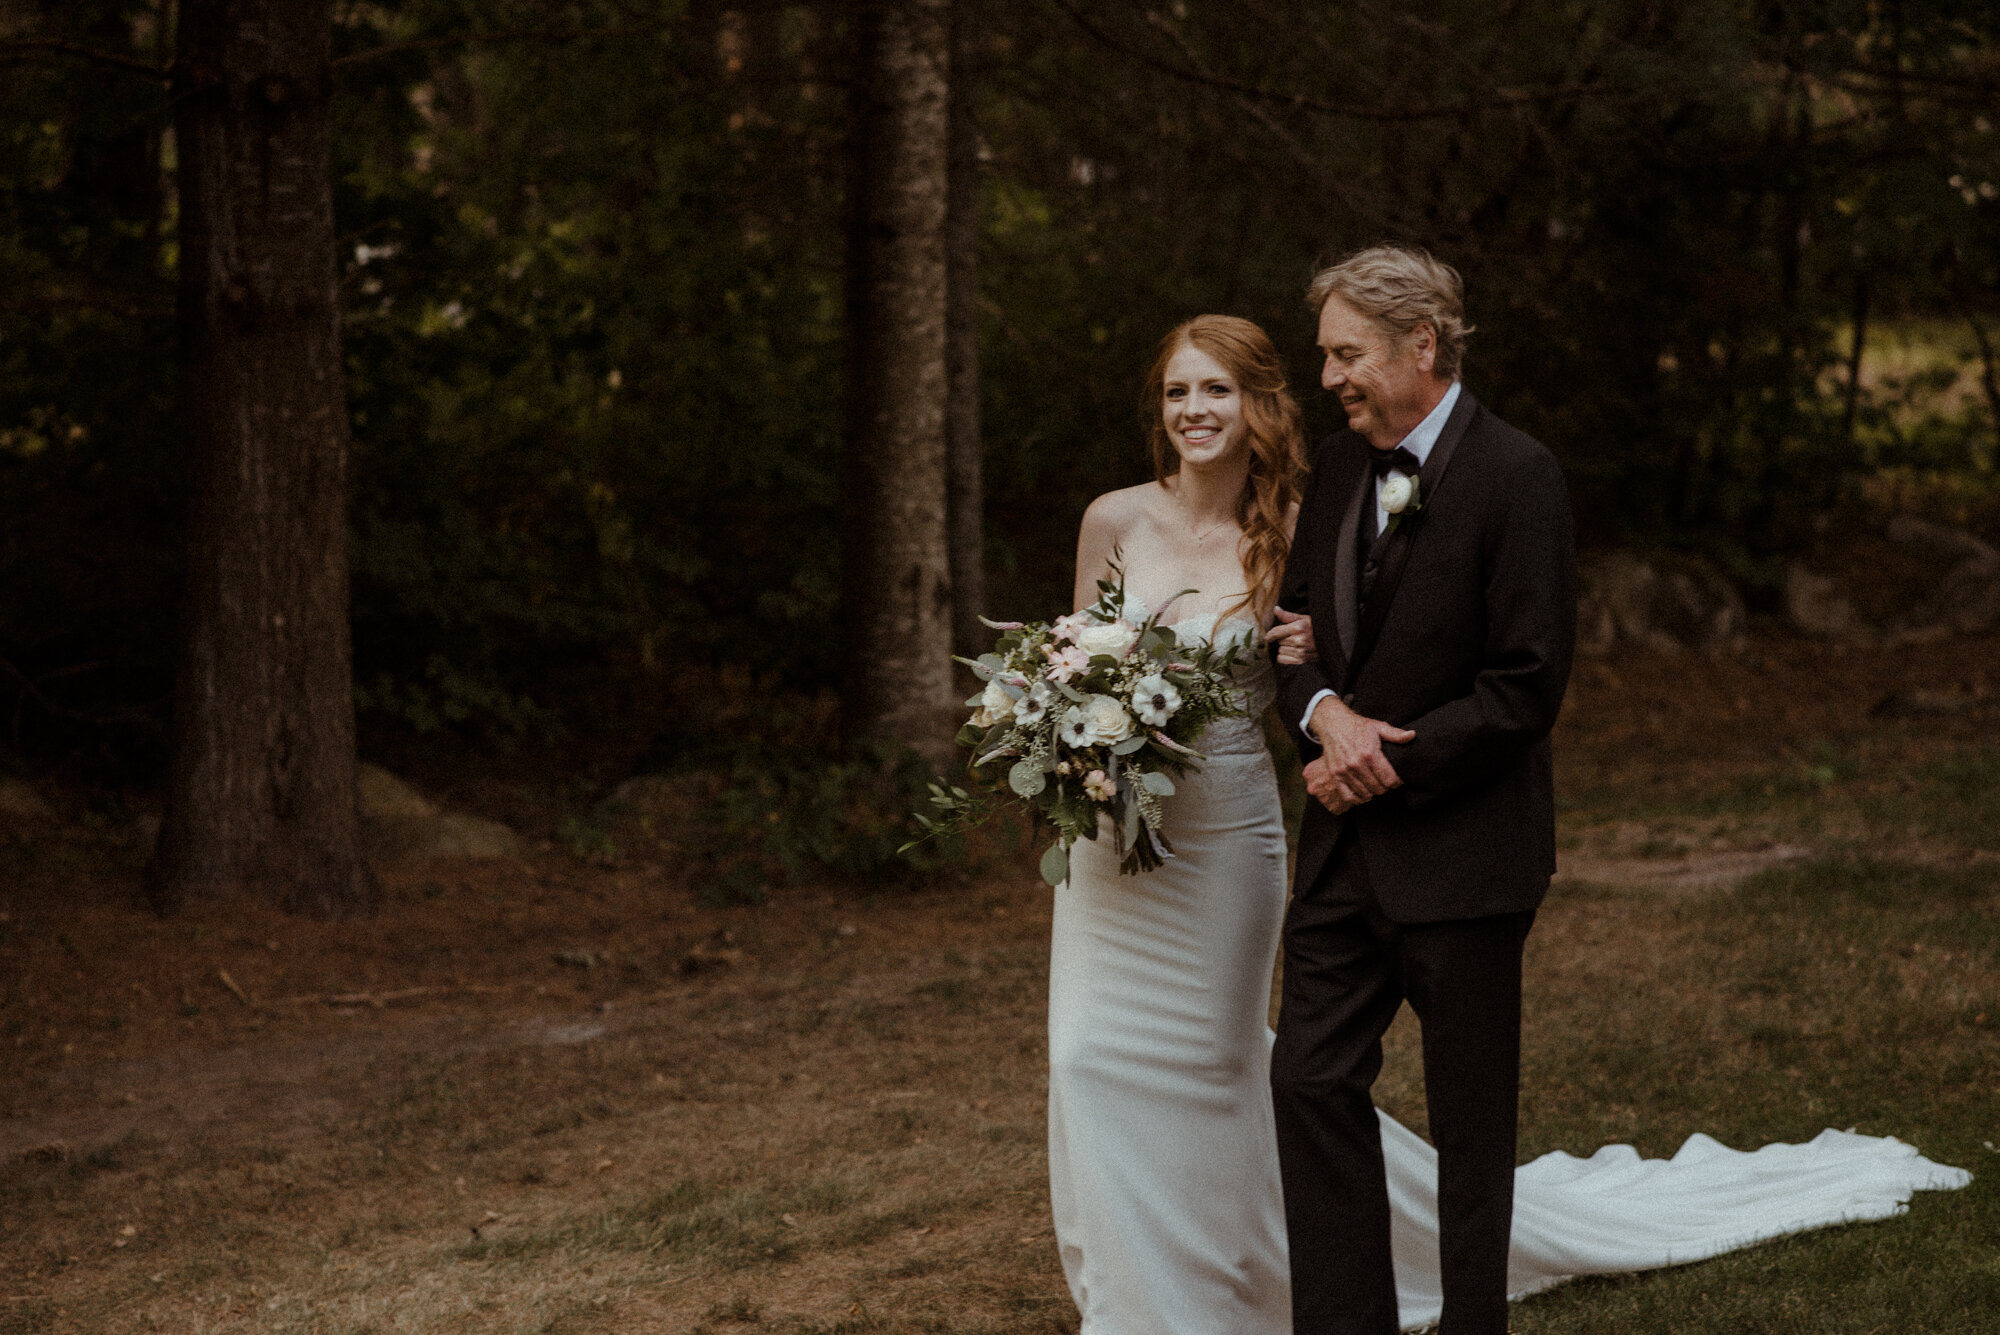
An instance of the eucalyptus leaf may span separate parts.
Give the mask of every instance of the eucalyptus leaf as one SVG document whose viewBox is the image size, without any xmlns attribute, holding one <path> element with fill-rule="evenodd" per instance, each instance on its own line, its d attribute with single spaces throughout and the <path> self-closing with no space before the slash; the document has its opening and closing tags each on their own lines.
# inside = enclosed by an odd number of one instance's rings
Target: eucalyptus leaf
<svg viewBox="0 0 2000 1335">
<path fill-rule="evenodd" d="M 1009 771 L 1009 784 L 1013 791 L 1023 797 L 1033 797 L 1043 791 L 1047 784 L 1046 774 L 1036 762 L 1024 759 L 1016 763 Z"/>
<path fill-rule="evenodd" d="M 1148 744 L 1149 738 L 1145 733 L 1137 733 L 1112 746 L 1112 753 L 1117 756 L 1124 756 L 1132 754 Z"/>
<path fill-rule="evenodd" d="M 1139 784 L 1152 794 L 1161 797 L 1171 796 L 1176 791 L 1174 783 L 1169 776 L 1160 772 L 1150 772 L 1140 775 Z"/>
<path fill-rule="evenodd" d="M 1057 886 L 1065 880 L 1068 874 L 1069 857 L 1065 846 L 1060 841 L 1050 846 L 1040 860 L 1040 873 L 1044 881 L 1051 886 Z"/>
</svg>

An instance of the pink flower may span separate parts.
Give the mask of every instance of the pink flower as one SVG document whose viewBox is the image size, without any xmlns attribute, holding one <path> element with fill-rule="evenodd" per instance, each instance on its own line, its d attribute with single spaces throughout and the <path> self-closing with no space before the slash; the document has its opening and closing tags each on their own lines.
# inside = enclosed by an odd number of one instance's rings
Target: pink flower
<svg viewBox="0 0 2000 1335">
<path fill-rule="evenodd" d="M 1093 769 L 1083 779 L 1083 787 L 1087 796 L 1096 801 L 1112 801 L 1116 795 L 1116 784 L 1100 769 Z"/>
<path fill-rule="evenodd" d="M 1050 664 L 1046 676 L 1058 682 L 1065 682 L 1076 674 L 1088 670 L 1090 663 L 1090 654 L 1078 647 L 1072 645 L 1049 651 Z"/>
<path fill-rule="evenodd" d="M 1057 640 L 1073 642 L 1081 631 L 1095 622 L 1087 612 L 1077 612 L 1056 618 L 1052 624 L 1052 630 Z"/>
</svg>

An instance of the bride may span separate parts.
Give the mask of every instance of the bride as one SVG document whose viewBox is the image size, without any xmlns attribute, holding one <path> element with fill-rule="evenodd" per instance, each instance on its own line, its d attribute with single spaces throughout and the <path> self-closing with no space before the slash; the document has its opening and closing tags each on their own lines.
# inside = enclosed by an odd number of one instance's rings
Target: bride
<svg viewBox="0 0 2000 1335">
<path fill-rule="evenodd" d="M 1086 1335 L 1285 1335 L 1291 1328 L 1289 1267 L 1268 1072 L 1270 984 L 1287 893 L 1287 851 L 1275 774 L 1258 719 L 1275 695 L 1269 658 L 1259 652 L 1238 672 L 1249 716 L 1213 724 L 1199 745 L 1208 759 L 1166 805 L 1167 836 L 1177 855 L 1153 873 L 1124 877 L 1110 839 L 1078 842 L 1055 900 L 1049 1006 L 1049 1148 L 1052 1209 L 1062 1262 Z M 1088 607 L 1116 559 L 1131 599 L 1156 608 L 1186 588 L 1165 614 L 1182 637 L 1267 644 L 1287 663 L 1313 655 L 1311 621 L 1275 608 L 1275 594 L 1290 544 L 1304 462 L 1302 427 L 1275 348 L 1257 325 L 1229 316 L 1199 316 L 1169 333 L 1147 379 L 1156 481 L 1102 495 L 1086 510 L 1079 537 L 1074 604 Z M 1900 1142 L 1828 1131 L 1809 1144 L 1736 1153 L 1696 1136 L 1670 1161 L 1642 1161 L 1627 1147 L 1609 1147 L 1586 1161 L 1555 1153 L 1517 1170 L 1508 1289 L 1517 1298 L 1574 1276 L 1680 1264 L 1805 1228 L 1895 1214 L 1913 1189 L 1963 1186 L 1969 1175 L 1928 1162 Z M 1434 1322 L 1440 1314 L 1434 1152 L 1419 1137 L 1382 1115 L 1399 1309 L 1405 1329 Z"/>
</svg>

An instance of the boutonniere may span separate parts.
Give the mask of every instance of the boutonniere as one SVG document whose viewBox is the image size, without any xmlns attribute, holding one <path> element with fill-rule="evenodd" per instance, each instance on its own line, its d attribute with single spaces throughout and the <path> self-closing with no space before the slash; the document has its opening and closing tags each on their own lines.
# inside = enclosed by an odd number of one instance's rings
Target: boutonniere
<svg viewBox="0 0 2000 1335">
<path fill-rule="evenodd" d="M 1385 536 L 1393 533 L 1406 514 L 1414 514 L 1421 511 L 1420 484 L 1418 477 L 1393 472 L 1382 480 L 1380 495 L 1381 504 L 1389 517 L 1385 530 Z"/>
</svg>

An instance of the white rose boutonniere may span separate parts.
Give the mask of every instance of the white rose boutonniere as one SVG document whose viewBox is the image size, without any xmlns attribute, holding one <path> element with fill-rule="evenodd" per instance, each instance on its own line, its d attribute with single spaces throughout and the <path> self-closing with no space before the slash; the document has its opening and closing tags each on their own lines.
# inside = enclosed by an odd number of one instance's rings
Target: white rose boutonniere
<svg viewBox="0 0 2000 1335">
<path fill-rule="evenodd" d="M 1382 481 L 1379 495 L 1382 506 L 1389 518 L 1387 531 L 1393 532 L 1406 513 L 1416 513 L 1422 509 L 1419 478 L 1401 473 L 1391 473 Z"/>
</svg>

